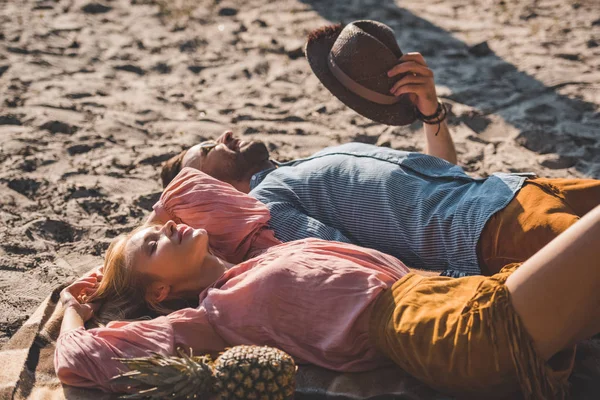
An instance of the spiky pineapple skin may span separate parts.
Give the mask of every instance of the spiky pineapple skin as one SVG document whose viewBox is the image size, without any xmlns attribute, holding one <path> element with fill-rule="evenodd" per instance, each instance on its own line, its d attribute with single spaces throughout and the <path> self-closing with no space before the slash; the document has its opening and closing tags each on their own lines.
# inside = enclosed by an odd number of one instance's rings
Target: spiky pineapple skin
<svg viewBox="0 0 600 400">
<path fill-rule="evenodd" d="M 216 389 L 218 400 L 290 400 L 294 398 L 296 365 L 293 360 L 287 353 L 275 348 L 264 346 L 252 346 L 240 345 L 227 350 L 218 357 L 213 366 L 213 374 L 216 379 Z"/>
</svg>

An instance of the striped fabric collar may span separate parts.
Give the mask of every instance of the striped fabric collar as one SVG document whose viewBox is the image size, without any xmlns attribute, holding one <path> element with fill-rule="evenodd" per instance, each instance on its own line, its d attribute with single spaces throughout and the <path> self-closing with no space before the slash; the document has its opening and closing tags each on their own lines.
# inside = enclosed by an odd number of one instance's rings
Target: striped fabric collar
<svg viewBox="0 0 600 400">
<path fill-rule="evenodd" d="M 283 164 L 279 162 L 274 160 L 270 160 L 274 165 L 274 167 L 270 168 L 268 168 L 257 173 L 252 176 L 250 182 L 250 190 L 253 190 L 256 186 L 262 182 L 267 175 L 282 165 Z"/>
</svg>

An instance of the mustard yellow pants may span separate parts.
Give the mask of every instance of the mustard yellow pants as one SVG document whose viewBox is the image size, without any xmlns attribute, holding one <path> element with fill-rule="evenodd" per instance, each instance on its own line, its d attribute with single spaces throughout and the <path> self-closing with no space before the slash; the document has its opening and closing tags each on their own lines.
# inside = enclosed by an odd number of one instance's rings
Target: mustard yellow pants
<svg viewBox="0 0 600 400">
<path fill-rule="evenodd" d="M 575 353 L 575 348 L 565 350 L 546 362 L 537 355 L 531 339 L 511 305 L 509 293 L 504 283 L 519 264 L 512 264 L 492 277 L 474 276 L 455 279 L 446 277 L 427 277 L 410 273 L 394 284 L 392 288 L 382 293 L 373 306 L 370 335 L 378 349 L 411 375 L 440 391 L 457 397 L 479 399 L 501 398 L 514 399 L 523 398 L 551 400 L 568 398 L 568 378 L 572 370 Z"/>
<path fill-rule="evenodd" d="M 525 261 L 596 206 L 600 205 L 600 180 L 586 179 L 557 179 L 535 178 L 527 181 L 508 206 L 491 217 L 486 224 L 479 239 L 477 250 L 481 270 L 484 275 L 492 275 L 498 272 L 507 264 Z"/>
</svg>

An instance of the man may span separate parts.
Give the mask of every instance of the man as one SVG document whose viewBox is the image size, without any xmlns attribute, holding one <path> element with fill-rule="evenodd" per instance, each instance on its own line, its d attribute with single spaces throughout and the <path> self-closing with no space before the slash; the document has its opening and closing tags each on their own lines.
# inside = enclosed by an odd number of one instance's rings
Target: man
<svg viewBox="0 0 600 400">
<path fill-rule="evenodd" d="M 281 164 L 270 160 L 267 148 L 261 142 L 241 141 L 228 130 L 216 140 L 196 145 L 167 162 L 161 174 L 165 187 L 183 166 L 195 168 L 229 184 L 266 204 L 271 213 L 270 225 L 279 240 L 288 241 L 310 237 L 354 243 L 394 255 L 411 267 L 442 272 L 446 275 L 493 274 L 511 262 L 523 262 L 600 202 L 600 180 L 530 179 L 523 175 L 498 173 L 484 179 L 471 178 L 456 164 L 456 152 L 445 120 L 445 109 L 437 101 L 433 74 L 419 53 L 401 55 L 400 63 L 387 68 L 388 77 L 398 79 L 387 86 L 395 97 L 413 102 L 417 115 L 423 116 L 427 147 L 425 154 L 400 151 L 358 143 L 351 143 L 323 150 L 310 157 Z M 322 76 L 328 67 L 320 68 L 311 56 L 319 53 L 318 46 L 325 46 L 324 54 L 334 51 L 337 38 L 347 30 L 330 30 L 310 38 L 306 52 L 313 70 L 332 93 L 361 114 L 383 123 L 400 124 L 410 120 L 406 106 L 399 105 L 395 114 L 380 111 L 390 109 L 371 104 L 390 101 L 381 91 L 371 96 L 369 88 L 355 88 L 346 80 L 343 88 L 334 86 L 340 76 Z M 356 48 L 371 49 L 375 46 L 353 46 L 352 59 L 357 59 Z M 359 103 L 365 99 L 351 99 L 352 95 L 370 97 L 370 103 Z M 346 43 L 357 35 L 355 31 L 350 38 L 341 42 Z M 372 33 L 379 27 L 365 27 Z M 344 59 L 341 55 L 336 62 L 341 65 Z M 354 65 L 344 65 L 346 72 Z M 385 32 L 380 41 L 388 39 Z M 352 29 L 361 29 L 357 23 Z"/>
</svg>

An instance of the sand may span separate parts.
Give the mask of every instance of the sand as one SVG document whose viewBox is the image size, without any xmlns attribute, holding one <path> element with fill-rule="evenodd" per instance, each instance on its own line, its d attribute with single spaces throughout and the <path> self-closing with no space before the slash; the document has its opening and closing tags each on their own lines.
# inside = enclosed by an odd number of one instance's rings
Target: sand
<svg viewBox="0 0 600 400">
<path fill-rule="evenodd" d="M 184 0 L 20 0 L 0 3 L 0 344 L 5 343 L 55 285 L 68 281 L 101 262 L 101 257 L 113 237 L 139 224 L 160 194 L 159 164 L 184 148 L 230 129 L 245 138 L 265 140 L 276 159 L 285 160 L 306 156 L 326 146 L 358 141 L 408 150 L 423 150 L 424 138 L 418 123 L 407 127 L 387 127 L 362 118 L 331 96 L 312 74 L 301 50 L 308 31 L 330 22 L 375 19 L 394 27 L 402 50 L 422 52 L 435 72 L 439 95 L 452 106 L 450 122 L 462 167 L 480 177 L 498 171 L 532 171 L 547 177 L 600 177 L 600 7 L 594 2 L 483 0 L 424 1 L 358 0 L 339 1 L 295 0 L 204 1 Z"/>
</svg>

